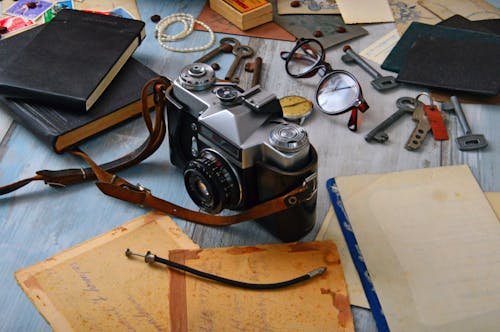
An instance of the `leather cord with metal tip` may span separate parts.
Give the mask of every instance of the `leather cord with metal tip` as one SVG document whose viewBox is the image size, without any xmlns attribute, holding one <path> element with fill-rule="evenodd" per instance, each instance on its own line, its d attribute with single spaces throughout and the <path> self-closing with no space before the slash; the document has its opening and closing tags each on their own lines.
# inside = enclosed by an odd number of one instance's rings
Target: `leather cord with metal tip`
<svg viewBox="0 0 500 332">
<path fill-rule="evenodd" d="M 177 263 L 173 261 L 159 257 L 149 251 L 144 255 L 132 252 L 131 250 L 127 248 L 124 254 L 128 257 L 135 256 L 143 257 L 146 263 L 152 264 L 156 262 L 164 264 L 172 268 L 184 271 L 198 276 L 204 278 L 235 287 L 256 290 L 267 290 L 287 287 L 310 279 L 322 274 L 328 269 L 325 267 L 320 267 L 296 278 L 285 281 L 274 283 L 264 283 L 260 284 L 243 282 L 226 278 L 191 268 L 185 265 Z"/>
</svg>

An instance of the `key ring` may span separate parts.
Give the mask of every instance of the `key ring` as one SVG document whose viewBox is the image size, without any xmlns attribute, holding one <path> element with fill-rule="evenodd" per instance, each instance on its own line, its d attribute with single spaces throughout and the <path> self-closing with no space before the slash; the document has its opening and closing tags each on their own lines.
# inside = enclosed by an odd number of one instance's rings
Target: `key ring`
<svg viewBox="0 0 500 332">
<path fill-rule="evenodd" d="M 431 110 L 435 109 L 434 108 L 434 105 L 432 97 L 430 96 L 431 95 L 425 92 L 421 92 L 423 93 L 419 93 L 415 98 L 415 100 L 419 101 L 419 97 L 423 96 L 427 96 L 428 97 L 430 101 L 429 105 Z"/>
</svg>

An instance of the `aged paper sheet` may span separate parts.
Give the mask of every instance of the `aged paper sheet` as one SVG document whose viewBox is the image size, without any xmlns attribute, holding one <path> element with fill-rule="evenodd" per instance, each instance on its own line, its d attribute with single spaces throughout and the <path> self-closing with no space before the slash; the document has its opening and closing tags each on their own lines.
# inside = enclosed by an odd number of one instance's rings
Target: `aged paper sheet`
<svg viewBox="0 0 500 332">
<path fill-rule="evenodd" d="M 277 0 L 276 2 L 278 15 L 295 14 L 340 14 L 338 7 L 335 0 L 305 0 L 301 1 L 300 5 L 296 7 L 291 7 L 291 0 Z"/>
<path fill-rule="evenodd" d="M 330 208 L 317 235 L 316 240 L 333 240 L 337 246 L 341 260 L 345 278 L 347 284 L 349 297 L 351 304 L 357 306 L 369 309 L 370 308 L 357 272 L 352 261 L 347 245 L 341 230 L 335 213 L 332 208 Z M 500 192 L 486 192 L 485 195 L 493 209 L 500 223 Z"/>
<path fill-rule="evenodd" d="M 440 18 L 444 20 L 454 15 L 458 14 L 471 20 L 496 19 L 500 18 L 500 10 L 486 1 L 482 0 L 463 0 L 459 1 L 453 0 L 419 0 L 419 4 Z"/>
<path fill-rule="evenodd" d="M 392 10 L 395 21 L 396 27 L 400 35 L 404 33 L 408 27 L 412 22 L 418 22 L 433 25 L 440 22 L 442 20 L 440 18 L 419 4 L 417 0 L 389 0 L 391 10 Z"/>
<path fill-rule="evenodd" d="M 192 250 L 175 250 L 170 253 L 170 259 L 204 271 L 224 277 L 246 282 L 259 283 L 277 282 L 291 279 L 325 265 L 328 270 L 322 275 L 286 288 L 256 291 L 232 287 L 212 282 L 178 272 L 172 273 L 170 290 L 177 290 L 171 294 L 171 307 L 172 328 L 176 331 L 340 331 L 354 331 L 348 296 L 338 254 L 334 243 L 330 241 L 316 241 L 283 244 Z"/>
<path fill-rule="evenodd" d="M 467 166 L 450 166 L 438 168 L 392 173 L 335 178 L 354 233 L 391 329 L 405 331 L 469 331 L 474 330 L 495 331 L 500 321 L 500 252 L 497 247 L 500 242 L 500 224 L 490 204 Z"/>
<path fill-rule="evenodd" d="M 397 43 L 400 38 L 399 34 L 396 29 L 394 29 L 380 38 L 376 41 L 360 52 L 360 55 L 367 59 L 375 62 L 379 64 L 383 63 L 385 59 L 392 49 Z"/>
<path fill-rule="evenodd" d="M 181 248 L 198 248 L 180 228 L 167 216 L 152 212 L 133 220 L 104 234 L 54 256 L 42 262 L 16 272 L 16 280 L 36 307 L 55 331 L 170 331 L 169 302 L 169 279 L 170 271 L 167 267 L 147 265 L 142 258 L 127 258 L 124 253 L 127 248 L 143 254 L 150 249 L 160 256 L 167 257 L 169 250 Z"/>
<path fill-rule="evenodd" d="M 336 1 L 343 19 L 346 24 L 369 23 L 394 22 L 394 18 L 393 16 L 387 0 L 338 0 Z"/>
</svg>

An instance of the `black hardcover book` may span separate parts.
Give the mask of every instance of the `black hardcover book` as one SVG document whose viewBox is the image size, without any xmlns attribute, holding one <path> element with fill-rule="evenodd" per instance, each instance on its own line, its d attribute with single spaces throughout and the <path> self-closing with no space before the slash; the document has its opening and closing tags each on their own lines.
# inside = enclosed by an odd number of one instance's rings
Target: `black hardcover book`
<svg viewBox="0 0 500 332">
<path fill-rule="evenodd" d="M 88 112 L 75 112 L 64 109 L 4 97 L 0 99 L 4 109 L 20 124 L 51 146 L 57 153 L 61 153 L 65 149 L 114 126 L 138 115 L 142 112 L 141 97 L 141 90 L 146 82 L 157 75 L 156 73 L 133 58 L 130 58 L 103 94 Z M 4 56 L 8 57 L 14 49 L 21 47 L 32 40 L 40 32 L 41 26 L 0 41 L 0 59 Z M 2 68 L 2 63 L 0 63 L 0 71 Z"/>
<path fill-rule="evenodd" d="M 141 21 L 68 9 L 60 11 L 49 23 L 45 23 L 33 39 L 22 47 L 17 48 L 3 63 L 0 73 L 0 94 L 11 97 L 79 111 L 89 110 L 131 56 L 145 36 L 145 24 Z"/>
</svg>

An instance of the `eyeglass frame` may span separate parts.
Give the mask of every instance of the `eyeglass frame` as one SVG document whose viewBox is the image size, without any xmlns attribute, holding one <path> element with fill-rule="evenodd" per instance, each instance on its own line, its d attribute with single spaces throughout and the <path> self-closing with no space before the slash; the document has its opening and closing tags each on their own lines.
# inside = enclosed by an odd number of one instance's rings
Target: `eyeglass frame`
<svg viewBox="0 0 500 332">
<path fill-rule="evenodd" d="M 288 75 L 295 78 L 307 78 L 312 77 L 322 68 L 325 72 L 321 77 L 334 70 L 329 63 L 325 61 L 325 51 L 323 46 L 318 40 L 310 38 L 301 38 L 297 40 L 296 44 L 292 50 L 288 52 L 281 52 L 281 56 L 285 61 L 285 69 Z M 293 74 L 289 72 L 288 65 L 292 54 L 301 55 L 295 52 L 304 45 L 312 42 L 316 42 L 319 46 L 321 50 L 321 54 L 320 59 L 316 61 L 316 64 L 312 66 L 309 70 L 301 74 Z M 286 57 L 283 56 L 287 53 Z"/>
<path fill-rule="evenodd" d="M 330 115 L 339 115 L 351 111 L 351 115 L 348 124 L 348 129 L 352 131 L 357 131 L 357 118 L 358 120 L 357 112 L 358 110 L 363 113 L 368 110 L 369 106 L 363 96 L 361 87 L 355 76 L 349 72 L 344 70 L 334 70 L 331 65 L 331 64 L 325 61 L 325 50 L 322 44 L 318 40 L 311 38 L 301 38 L 297 40 L 296 44 L 292 50 L 288 52 L 281 52 L 280 54 L 281 58 L 285 60 L 285 69 L 288 75 L 295 78 L 310 78 L 317 74 L 321 69 L 325 73 L 319 73 L 322 78 L 318 84 L 314 104 L 324 113 Z M 351 106 L 342 111 L 335 113 L 327 113 L 317 102 L 319 89 L 324 81 L 333 75 L 339 73 L 344 74 L 352 78 L 357 84 L 359 91 L 357 98 Z M 320 57 L 313 66 L 303 73 L 297 74 L 292 74 L 289 69 L 288 65 L 293 55 L 300 56 L 301 54 L 296 51 L 312 41 L 320 47 L 321 51 Z M 303 51 L 307 54 L 307 49 Z"/>
</svg>

